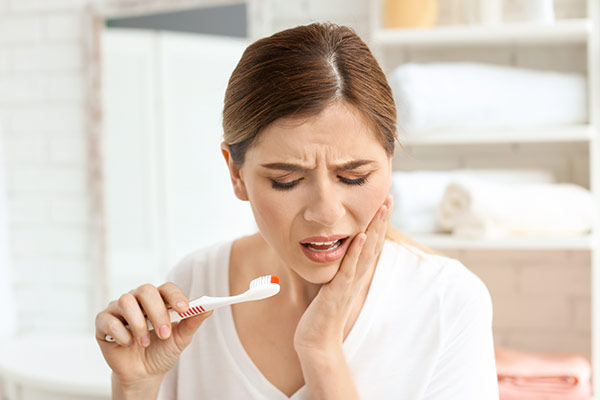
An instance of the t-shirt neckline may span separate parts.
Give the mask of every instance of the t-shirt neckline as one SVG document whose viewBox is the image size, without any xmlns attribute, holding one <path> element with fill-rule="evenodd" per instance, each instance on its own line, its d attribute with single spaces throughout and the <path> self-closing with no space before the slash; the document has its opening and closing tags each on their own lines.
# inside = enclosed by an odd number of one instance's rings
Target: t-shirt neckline
<svg viewBox="0 0 600 400">
<path fill-rule="evenodd" d="M 243 346 L 237 332 L 230 307 L 225 307 L 215 314 L 218 320 L 218 333 L 222 335 L 226 347 L 231 354 L 233 360 L 237 361 L 238 367 L 246 379 L 247 384 L 251 385 L 254 392 L 258 393 L 266 399 L 286 400 L 303 398 L 303 394 L 307 390 L 305 384 L 290 397 L 286 395 L 266 378 L 254 363 Z M 387 266 L 387 261 L 390 257 L 386 256 L 391 250 L 386 240 L 364 304 L 354 325 L 344 341 L 343 348 L 346 359 L 349 363 L 356 353 L 369 330 L 374 315 L 381 297 L 380 287 L 384 284 L 378 277 L 383 275 L 379 271 Z M 216 258 L 224 261 L 223 265 L 216 268 L 216 272 L 213 276 L 216 281 L 212 283 L 221 294 L 229 295 L 229 266 L 231 251 L 234 240 L 224 242 L 219 252 L 220 256 Z"/>
</svg>

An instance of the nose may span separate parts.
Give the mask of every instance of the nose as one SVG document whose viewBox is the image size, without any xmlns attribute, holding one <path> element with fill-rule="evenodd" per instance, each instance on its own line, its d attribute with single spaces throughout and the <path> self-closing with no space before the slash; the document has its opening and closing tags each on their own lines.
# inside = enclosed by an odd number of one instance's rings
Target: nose
<svg viewBox="0 0 600 400">
<path fill-rule="evenodd" d="M 306 221 L 328 227 L 335 227 L 341 219 L 346 213 L 345 208 L 338 193 L 331 187 L 325 184 L 319 184 L 312 193 L 304 212 L 304 217 Z"/>
</svg>

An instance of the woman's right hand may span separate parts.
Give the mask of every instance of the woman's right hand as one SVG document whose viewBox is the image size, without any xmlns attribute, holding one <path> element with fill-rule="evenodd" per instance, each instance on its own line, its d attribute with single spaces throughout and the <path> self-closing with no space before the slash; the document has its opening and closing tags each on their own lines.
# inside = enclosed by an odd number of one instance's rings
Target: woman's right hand
<svg viewBox="0 0 600 400">
<path fill-rule="evenodd" d="M 121 296 L 118 300 L 110 302 L 107 308 L 99 313 L 96 318 L 96 337 L 103 355 L 113 372 L 113 384 L 118 383 L 124 390 L 128 388 L 139 390 L 145 385 L 159 386 L 167 371 L 173 367 L 182 351 L 190 343 L 195 332 L 202 323 L 212 312 L 205 313 L 171 324 L 168 312 L 169 307 L 178 312 L 188 311 L 189 305 L 187 297 L 177 285 L 168 282 L 158 287 L 147 284 Z M 155 329 L 149 333 L 145 318 L 146 314 Z M 104 339 L 106 335 L 112 336 L 116 342 L 108 342 Z"/>
</svg>

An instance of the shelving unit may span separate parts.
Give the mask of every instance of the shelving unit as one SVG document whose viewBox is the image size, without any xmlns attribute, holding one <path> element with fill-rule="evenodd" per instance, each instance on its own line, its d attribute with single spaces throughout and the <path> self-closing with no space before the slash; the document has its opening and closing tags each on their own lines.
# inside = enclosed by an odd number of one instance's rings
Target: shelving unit
<svg viewBox="0 0 600 400">
<path fill-rule="evenodd" d="M 412 136 L 408 135 L 404 135 L 400 139 L 403 144 L 412 145 L 445 145 L 511 143 L 528 143 L 577 142 L 590 143 L 594 135 L 594 128 L 590 125 L 575 125 L 571 126 L 524 129 L 499 129 L 483 132 L 470 129 L 456 129 L 439 131 Z"/>
<path fill-rule="evenodd" d="M 563 20 L 551 25 L 547 24 L 517 23 L 488 26 L 470 26 L 462 25 L 439 27 L 432 29 L 413 29 L 409 30 L 397 29 L 374 29 L 371 39 L 380 45 L 399 46 L 428 46 L 451 45 L 472 45 L 483 44 L 487 45 L 511 43 L 521 43 L 534 44 L 563 42 L 568 43 L 585 43 L 592 30 L 591 20 L 587 19 Z"/>
<path fill-rule="evenodd" d="M 594 236 L 590 235 L 578 237 L 528 238 L 524 237 L 489 239 L 472 239 L 456 238 L 451 235 L 443 234 L 411 234 L 411 239 L 430 248 L 441 250 L 479 250 L 483 249 L 490 250 L 497 250 L 501 249 L 506 250 L 591 250 L 594 245 Z"/>
<path fill-rule="evenodd" d="M 539 46 L 546 48 L 576 48 L 585 50 L 588 97 L 588 123 L 584 125 L 539 128 L 497 129 L 484 132 L 467 129 L 452 129 L 411 136 L 410 133 L 401 136 L 400 140 L 403 145 L 416 148 L 439 146 L 493 146 L 505 144 L 578 144 L 588 149 L 589 162 L 586 167 L 589 178 L 589 187 L 600 206 L 600 2 L 596 0 L 586 0 L 586 18 L 559 20 L 552 24 L 510 23 L 486 26 L 467 25 L 442 26 L 425 29 L 382 29 L 382 0 L 371 0 L 369 16 L 370 28 L 369 44 L 386 72 L 390 72 L 395 65 L 389 65 L 390 55 L 403 54 L 408 60 L 415 51 L 426 50 L 430 57 L 436 49 L 468 50 L 466 54 L 473 54 L 483 49 L 512 48 Z M 423 234 L 409 235 L 414 240 L 426 246 L 440 250 L 501 250 L 512 251 L 533 250 L 537 251 L 566 250 L 581 250 L 590 252 L 591 294 L 591 343 L 592 381 L 595 394 L 600 393 L 600 234 L 600 222 L 596 221 L 594 233 L 580 237 L 556 238 L 513 238 L 468 240 L 442 234 Z"/>
</svg>

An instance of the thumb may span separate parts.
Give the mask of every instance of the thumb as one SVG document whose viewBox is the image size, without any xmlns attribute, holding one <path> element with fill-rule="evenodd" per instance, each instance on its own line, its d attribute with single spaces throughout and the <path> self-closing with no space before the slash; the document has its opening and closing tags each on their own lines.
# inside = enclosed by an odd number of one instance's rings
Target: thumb
<svg viewBox="0 0 600 400">
<path fill-rule="evenodd" d="M 180 351 L 187 347 L 191 341 L 195 332 L 197 331 L 200 326 L 208 317 L 212 315 L 213 311 L 212 310 L 205 313 L 192 317 L 185 319 L 181 321 L 175 326 L 173 326 L 173 336 L 176 343 Z"/>
</svg>

